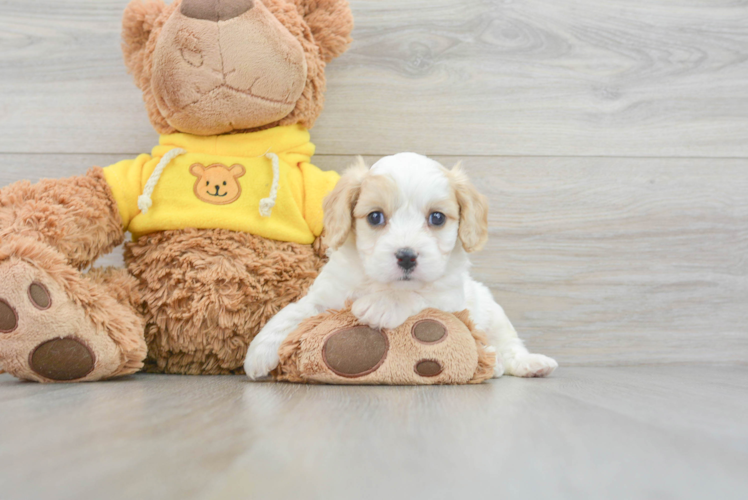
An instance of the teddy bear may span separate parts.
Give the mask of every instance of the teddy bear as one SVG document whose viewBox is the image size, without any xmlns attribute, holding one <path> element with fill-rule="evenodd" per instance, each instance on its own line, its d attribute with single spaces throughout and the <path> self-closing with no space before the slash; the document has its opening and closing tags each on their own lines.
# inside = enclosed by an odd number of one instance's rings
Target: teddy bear
<svg viewBox="0 0 748 500">
<path fill-rule="evenodd" d="M 249 342 L 272 315 L 304 294 L 326 259 L 319 237 L 322 231 L 322 199 L 337 182 L 338 174 L 320 170 L 310 162 L 315 149 L 308 131 L 322 111 L 326 64 L 348 49 L 353 22 L 347 0 L 176 0 L 168 5 L 161 0 L 133 0 L 123 16 L 123 50 L 125 63 L 141 91 L 150 120 L 161 139 L 151 152 L 70 179 L 15 183 L 0 190 L 0 367 L 16 377 L 39 382 L 96 381 L 145 371 L 180 374 L 240 374 Z M 133 235 L 125 250 L 126 268 L 90 269 L 96 259 L 122 243 L 127 231 Z"/>
</svg>

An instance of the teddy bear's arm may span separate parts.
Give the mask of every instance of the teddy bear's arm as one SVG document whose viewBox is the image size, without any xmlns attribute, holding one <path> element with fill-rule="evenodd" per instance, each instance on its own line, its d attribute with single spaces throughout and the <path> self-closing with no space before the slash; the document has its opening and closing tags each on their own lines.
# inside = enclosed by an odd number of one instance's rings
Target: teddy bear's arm
<svg viewBox="0 0 748 500">
<path fill-rule="evenodd" d="M 55 248 L 64 255 L 72 266 L 82 269 L 91 265 L 99 256 L 109 252 L 123 241 L 124 235 L 123 227 L 117 206 L 101 168 L 93 167 L 86 175 L 57 180 L 45 179 L 36 184 L 24 180 L 0 189 L 0 242 L 16 237 L 31 238 Z"/>
</svg>

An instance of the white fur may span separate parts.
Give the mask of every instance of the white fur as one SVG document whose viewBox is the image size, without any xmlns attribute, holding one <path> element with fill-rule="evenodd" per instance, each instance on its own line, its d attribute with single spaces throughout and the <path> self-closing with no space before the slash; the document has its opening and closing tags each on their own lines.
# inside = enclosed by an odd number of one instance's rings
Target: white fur
<svg viewBox="0 0 748 500">
<path fill-rule="evenodd" d="M 442 228 L 431 228 L 427 222 L 429 212 L 434 207 L 444 207 L 455 201 L 447 170 L 432 159 L 411 153 L 403 153 L 382 159 L 373 166 L 367 175 L 385 175 L 394 180 L 395 193 L 388 193 L 394 201 L 395 213 L 389 214 L 386 227 L 371 228 L 365 217 L 357 217 L 354 229 L 340 248 L 331 252 L 330 259 L 303 299 L 286 307 L 270 320 L 250 345 L 245 364 L 246 374 L 254 380 L 263 378 L 279 364 L 278 351 L 283 341 L 303 320 L 330 309 L 342 309 L 348 301 L 353 301 L 352 312 L 361 322 L 376 328 L 394 328 L 424 309 L 431 308 L 454 312 L 468 309 L 476 326 L 486 332 L 497 353 L 496 377 L 506 374 L 524 377 L 540 377 L 549 375 L 558 366 L 555 360 L 543 355 L 529 353 L 503 310 L 494 300 L 488 288 L 472 279 L 469 274 L 470 261 L 458 237 L 459 221 L 453 216 Z M 418 255 L 418 264 L 412 272 L 406 273 L 398 267 L 394 253 L 405 247 L 413 248 Z"/>
</svg>

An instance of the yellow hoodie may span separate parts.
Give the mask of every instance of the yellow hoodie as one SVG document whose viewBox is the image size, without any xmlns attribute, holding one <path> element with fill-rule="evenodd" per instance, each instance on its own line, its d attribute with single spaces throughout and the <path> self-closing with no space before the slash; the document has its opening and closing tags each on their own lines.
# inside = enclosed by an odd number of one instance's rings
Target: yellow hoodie
<svg viewBox="0 0 748 500">
<path fill-rule="evenodd" d="M 309 132 L 300 125 L 273 128 L 252 133 L 203 137 L 185 134 L 163 135 L 151 155 L 142 155 L 134 160 L 126 160 L 104 168 L 105 178 L 113 192 L 125 229 L 131 232 L 134 238 L 157 231 L 191 228 L 215 228 L 245 232 L 276 240 L 310 244 L 322 231 L 322 200 L 340 178 L 334 171 L 323 172 L 309 162 L 316 148 L 310 141 Z"/>
</svg>

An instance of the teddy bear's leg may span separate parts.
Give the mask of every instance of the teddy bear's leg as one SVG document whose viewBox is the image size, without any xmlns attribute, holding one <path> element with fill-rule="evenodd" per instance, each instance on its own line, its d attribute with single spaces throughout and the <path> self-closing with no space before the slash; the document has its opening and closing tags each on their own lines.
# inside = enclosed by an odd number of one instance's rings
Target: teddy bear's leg
<svg viewBox="0 0 748 500">
<path fill-rule="evenodd" d="M 315 382 L 345 384 L 394 384 L 415 385 L 479 383 L 492 377 L 496 361 L 494 352 L 487 348 L 487 340 L 482 332 L 475 329 L 467 311 L 453 314 L 428 308 L 393 330 L 378 330 L 362 325 L 350 311 L 330 312 L 310 318 L 289 335 L 279 350 L 280 364 L 273 374 L 277 379 L 295 382 Z"/>
<path fill-rule="evenodd" d="M 67 263 L 63 255 L 46 245 L 32 239 L 14 236 L 5 238 L 0 246 L 0 364 L 5 370 L 18 378 L 41 382 L 94 381 L 134 373 L 142 367 L 146 352 L 146 347 L 143 335 L 143 322 L 133 306 L 135 282 L 124 270 L 96 271 L 84 275 Z"/>
</svg>

